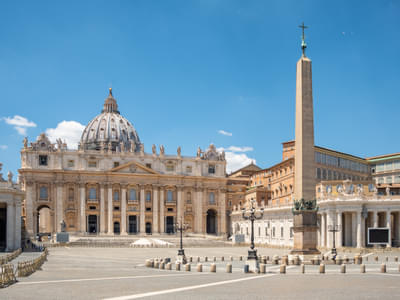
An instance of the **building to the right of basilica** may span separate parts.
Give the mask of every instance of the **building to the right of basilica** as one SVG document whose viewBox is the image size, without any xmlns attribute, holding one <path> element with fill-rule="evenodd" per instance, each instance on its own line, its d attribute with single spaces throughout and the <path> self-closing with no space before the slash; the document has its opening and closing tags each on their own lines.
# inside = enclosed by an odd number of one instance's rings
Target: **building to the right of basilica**
<svg viewBox="0 0 400 300">
<path fill-rule="evenodd" d="M 300 200 L 304 193 L 311 200 L 317 199 L 318 211 L 318 220 L 317 245 L 322 248 L 332 248 L 334 239 L 337 247 L 360 247 L 372 246 L 368 239 L 368 229 L 388 229 L 387 247 L 400 246 L 400 153 L 367 158 L 363 158 L 314 145 L 313 105 L 312 90 L 311 61 L 305 54 L 306 45 L 303 39 L 302 45 L 303 53 L 297 64 L 296 91 L 296 140 L 283 143 L 282 161 L 268 168 L 263 169 L 250 165 L 232 174 L 233 178 L 240 174 L 250 180 L 243 200 L 233 203 L 232 224 L 233 241 L 240 235 L 248 242 L 250 238 L 250 222 L 242 219 L 242 210 L 248 208 L 251 202 L 255 202 L 258 208 L 264 208 L 263 218 L 255 222 L 255 239 L 256 243 L 294 247 L 293 210 L 294 200 Z M 236 239 L 241 242 L 242 237 Z M 337 230 L 334 234 L 333 229 Z"/>
</svg>

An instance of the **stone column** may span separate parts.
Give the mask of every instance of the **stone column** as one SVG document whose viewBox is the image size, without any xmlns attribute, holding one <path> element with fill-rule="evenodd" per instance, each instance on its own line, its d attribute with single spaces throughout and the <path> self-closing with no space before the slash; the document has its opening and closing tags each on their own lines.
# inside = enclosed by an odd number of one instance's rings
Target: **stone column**
<svg viewBox="0 0 400 300">
<path fill-rule="evenodd" d="M 183 194 L 183 190 L 181 186 L 178 186 L 177 189 L 177 221 L 178 223 L 182 221 L 183 223 L 184 221 L 184 211 Z"/>
<path fill-rule="evenodd" d="M 387 247 L 391 247 L 392 246 L 391 243 L 391 212 L 389 209 L 387 210 L 385 216 L 386 214 L 386 226 L 389 230 L 389 244 L 388 242 Z"/>
<path fill-rule="evenodd" d="M 105 197 L 104 184 L 101 184 L 100 187 L 100 232 L 101 234 L 105 234 L 106 232 L 105 228 L 106 223 L 105 216 Z"/>
<path fill-rule="evenodd" d="M 144 185 L 141 185 L 140 188 L 141 189 L 140 192 L 140 233 L 145 233 L 145 189 Z"/>
<path fill-rule="evenodd" d="M 354 214 L 356 214 L 356 218 L 357 234 L 357 242 L 356 247 L 358 248 L 362 248 L 362 220 L 361 213 L 362 212 L 358 211 Z"/>
<path fill-rule="evenodd" d="M 28 235 L 32 238 L 34 234 L 34 224 L 33 220 L 34 214 L 33 209 L 35 196 L 34 198 L 34 183 L 29 181 L 27 182 L 26 183 L 26 228 Z"/>
<path fill-rule="evenodd" d="M 327 223 L 327 237 L 326 239 L 328 248 L 332 248 L 333 246 L 333 235 L 334 233 L 329 231 L 329 228 L 332 228 L 336 222 L 335 223 L 334 217 L 335 219 L 335 214 L 333 210 L 328 210 L 327 216 L 327 220 L 326 225 Z"/>
<path fill-rule="evenodd" d="M 219 234 L 226 234 L 226 191 L 225 189 L 220 189 L 219 192 L 219 198 L 220 216 L 220 220 L 218 223 L 219 230 Z"/>
<path fill-rule="evenodd" d="M 7 214 L 6 243 L 6 251 L 11 251 L 15 250 L 14 247 L 14 233 L 16 228 L 15 227 L 15 209 L 14 204 L 10 203 L 8 204 L 7 205 Z"/>
<path fill-rule="evenodd" d="M 339 211 L 337 213 L 337 223 L 339 230 L 337 233 L 336 240 L 337 247 L 342 247 L 343 245 L 343 232 L 344 228 L 343 227 L 342 217 L 342 213 L 343 212 Z"/>
<path fill-rule="evenodd" d="M 14 248 L 17 249 L 21 247 L 21 200 L 19 200 L 15 203 L 16 207 L 15 214 L 17 216 L 15 219 L 15 235 Z"/>
<path fill-rule="evenodd" d="M 195 206 L 194 204 L 195 210 L 195 232 L 200 234 L 203 233 L 202 225 L 203 211 L 203 203 L 202 205 L 203 199 L 203 192 L 201 188 L 196 188 L 195 194 L 196 192 L 195 202 Z"/>
<path fill-rule="evenodd" d="M 357 245 L 357 217 L 355 212 L 353 212 L 351 213 L 352 225 L 352 244 L 351 242 L 352 247 L 356 247 Z"/>
<path fill-rule="evenodd" d="M 374 209 L 372 216 L 373 214 L 373 227 L 376 228 L 378 227 L 378 212 L 375 210 Z"/>
<path fill-rule="evenodd" d="M 108 187 L 108 195 L 107 199 L 108 203 L 108 224 L 107 233 L 110 235 L 114 234 L 113 233 L 113 228 L 112 224 L 113 218 L 113 207 L 112 190 L 112 184 L 109 184 Z"/>
<path fill-rule="evenodd" d="M 395 222 L 394 221 L 396 232 L 395 239 L 396 239 L 399 246 L 400 241 L 400 211 L 398 211 L 396 215 Z"/>
<path fill-rule="evenodd" d="M 159 215 L 158 210 L 159 212 L 158 195 L 158 186 L 153 186 L 153 193 L 152 191 L 153 197 L 153 202 L 152 206 L 153 208 L 153 233 L 159 233 Z"/>
<path fill-rule="evenodd" d="M 160 203 L 160 233 L 165 233 L 165 222 L 164 211 L 165 211 L 164 204 L 165 206 L 164 199 L 164 189 L 165 188 L 161 187 L 160 188 L 159 194 L 160 198 L 159 205 Z"/>
<path fill-rule="evenodd" d="M 80 185 L 80 232 L 82 233 L 86 233 L 86 197 L 85 193 L 86 193 L 85 189 L 85 185 L 86 184 L 82 183 Z"/>
<path fill-rule="evenodd" d="M 325 217 L 325 213 L 321 213 L 321 247 L 326 247 L 326 228 Z"/>
<path fill-rule="evenodd" d="M 126 214 L 126 194 L 127 186 L 125 185 L 121 185 L 121 224 L 121 232 L 120 230 L 121 235 L 127 235 L 127 234 L 126 227 L 127 229 L 126 223 L 127 219 Z"/>
<path fill-rule="evenodd" d="M 56 185 L 56 232 L 61 232 L 61 223 L 64 219 L 63 206 L 63 183 L 61 182 L 57 182 Z"/>
</svg>

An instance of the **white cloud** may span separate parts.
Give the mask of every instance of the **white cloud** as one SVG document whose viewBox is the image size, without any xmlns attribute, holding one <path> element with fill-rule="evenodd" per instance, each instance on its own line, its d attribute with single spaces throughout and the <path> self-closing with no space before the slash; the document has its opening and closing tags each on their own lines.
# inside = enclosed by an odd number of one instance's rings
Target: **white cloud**
<svg viewBox="0 0 400 300">
<path fill-rule="evenodd" d="M 51 142 L 55 143 L 57 139 L 60 138 L 67 143 L 68 148 L 76 149 L 78 147 L 78 143 L 80 139 L 85 126 L 75 121 L 65 121 L 65 120 L 57 124 L 56 128 L 50 128 L 46 129 L 46 133 L 48 136 Z"/>
<path fill-rule="evenodd" d="M 31 127 L 35 127 L 37 126 L 34 122 L 30 121 L 24 117 L 17 115 L 13 116 L 15 117 L 7 117 L 3 118 L 6 123 L 10 125 L 13 125 L 14 127 L 20 135 L 26 135 L 27 128 Z"/>
<path fill-rule="evenodd" d="M 0 149 L 3 150 L 5 150 L 9 147 L 6 145 L 0 145 Z"/>
<path fill-rule="evenodd" d="M 251 147 L 246 146 L 242 147 L 235 146 L 231 146 L 227 148 L 220 147 L 222 148 L 217 148 L 218 151 L 225 151 L 225 156 L 227 163 L 227 173 L 230 173 L 250 164 L 251 162 L 256 163 L 256 160 L 247 156 L 244 152 L 253 151 L 253 148 Z"/>
<path fill-rule="evenodd" d="M 218 133 L 222 135 L 228 136 L 232 136 L 232 133 L 222 130 L 218 130 Z"/>
</svg>

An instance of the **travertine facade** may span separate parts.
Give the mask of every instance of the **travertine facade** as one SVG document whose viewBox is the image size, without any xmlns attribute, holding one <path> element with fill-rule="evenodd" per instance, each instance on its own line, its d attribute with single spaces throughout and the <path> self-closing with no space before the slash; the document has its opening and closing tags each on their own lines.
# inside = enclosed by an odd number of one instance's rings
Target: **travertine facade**
<svg viewBox="0 0 400 300">
<path fill-rule="evenodd" d="M 0 162 L 0 251 L 12 251 L 21 247 L 21 205 L 24 198 L 24 193 L 20 188 L 19 184 L 14 183 L 12 179 L 13 175 L 9 171 L 7 180 L 3 179 L 1 172 L 2 168 L 2 164 Z"/>
<path fill-rule="evenodd" d="M 102 113 L 94 118 L 84 130 L 78 150 L 71 150 L 59 139 L 56 145 L 51 143 L 45 134 L 41 134 L 36 141 L 29 144 L 26 139 L 21 154 L 22 165 L 20 171 L 26 194 L 25 209 L 26 227 L 29 234 L 34 235 L 40 231 L 54 233 L 60 231 L 61 222 L 65 221 L 67 231 L 78 235 L 91 234 L 109 235 L 118 234 L 161 234 L 174 232 L 173 224 L 182 219 L 190 226 L 190 231 L 201 234 L 211 234 L 224 235 L 227 231 L 227 216 L 230 210 L 229 205 L 237 190 L 227 186 L 225 154 L 216 151 L 215 145 L 211 145 L 205 152 L 199 148 L 195 157 L 183 157 L 179 146 L 176 155 L 167 155 L 163 146 L 159 146 L 159 153 L 153 144 L 152 153 L 146 153 L 137 133 L 129 121 L 119 113 L 117 103 L 110 90 L 110 94 L 105 101 Z"/>
</svg>

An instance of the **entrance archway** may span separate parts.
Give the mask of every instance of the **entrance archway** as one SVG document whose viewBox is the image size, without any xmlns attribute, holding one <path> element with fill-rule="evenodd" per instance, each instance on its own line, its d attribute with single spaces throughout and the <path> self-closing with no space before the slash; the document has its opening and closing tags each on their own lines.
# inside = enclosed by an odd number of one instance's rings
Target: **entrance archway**
<svg viewBox="0 0 400 300">
<path fill-rule="evenodd" d="M 114 233 L 115 234 L 120 234 L 120 223 L 118 222 L 114 222 L 114 231 L 113 229 Z"/>
<path fill-rule="evenodd" d="M 130 234 L 134 234 L 137 233 L 137 216 L 129 216 L 128 223 L 129 223 L 128 228 L 128 230 Z"/>
<path fill-rule="evenodd" d="M 175 233 L 174 232 L 174 217 L 172 216 L 167 216 L 166 219 L 166 233 L 171 234 Z"/>
<path fill-rule="evenodd" d="M 88 218 L 88 233 L 92 234 L 96 234 L 97 232 L 97 215 L 89 215 Z"/>
<path fill-rule="evenodd" d="M 146 226 L 145 230 L 146 228 L 146 234 L 151 234 L 152 232 L 151 223 L 150 222 L 146 222 L 145 226 Z"/>
<path fill-rule="evenodd" d="M 206 227 L 207 234 L 217 234 L 217 212 L 213 209 L 209 209 L 207 212 L 207 229 Z"/>
<path fill-rule="evenodd" d="M 46 205 L 43 205 L 38 207 L 37 212 L 37 232 L 40 237 L 42 236 L 49 235 L 53 232 L 53 224 L 52 215 L 50 207 Z"/>
<path fill-rule="evenodd" d="M 7 223 L 7 212 L 6 214 L 7 209 L 5 205 L 6 204 L 0 204 L 1 205 L 3 205 L 0 208 L 0 251 L 3 251 L 5 248 L 6 250 L 6 241 Z"/>
</svg>

